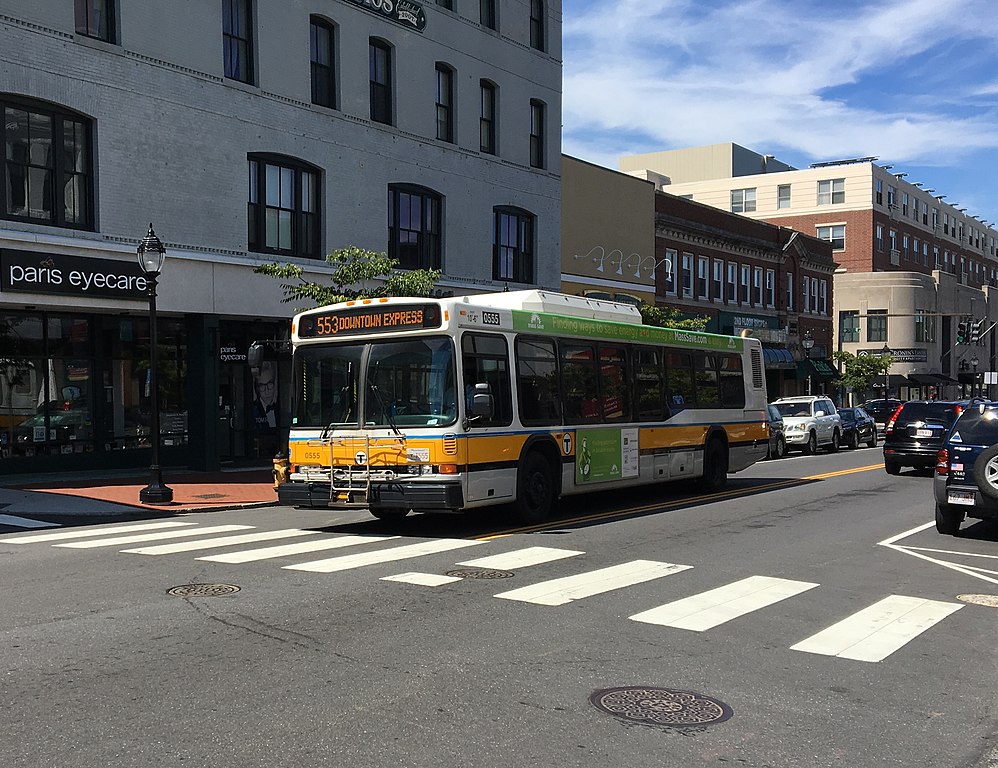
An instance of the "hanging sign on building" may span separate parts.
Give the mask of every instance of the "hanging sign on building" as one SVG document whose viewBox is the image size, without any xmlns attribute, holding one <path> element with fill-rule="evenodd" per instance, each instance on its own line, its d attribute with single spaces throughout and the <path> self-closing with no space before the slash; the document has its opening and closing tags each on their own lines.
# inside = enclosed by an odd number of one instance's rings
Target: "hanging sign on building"
<svg viewBox="0 0 998 768">
<path fill-rule="evenodd" d="M 98 297 L 137 301 L 148 301 L 148 282 L 137 262 L 73 256 L 40 252 L 2 249 L 0 253 L 0 289 L 4 292 L 69 295 L 79 298 Z"/>
<path fill-rule="evenodd" d="M 370 12 L 388 19 L 403 26 L 420 32 L 424 30 L 426 25 L 426 18 L 422 7 L 416 3 L 406 0 L 346 0 L 353 4 L 358 5 Z"/>
</svg>

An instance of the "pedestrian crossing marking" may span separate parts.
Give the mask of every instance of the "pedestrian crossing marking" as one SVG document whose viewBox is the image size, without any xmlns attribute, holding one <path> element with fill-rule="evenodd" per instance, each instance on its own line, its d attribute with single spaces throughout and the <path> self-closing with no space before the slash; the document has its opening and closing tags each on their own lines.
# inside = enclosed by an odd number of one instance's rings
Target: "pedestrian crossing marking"
<svg viewBox="0 0 998 768">
<path fill-rule="evenodd" d="M 630 619 L 635 621 L 696 631 L 704 631 L 751 612 L 768 606 L 816 587 L 819 584 L 762 576 L 753 576 L 736 582 L 632 615 Z"/>
<path fill-rule="evenodd" d="M 572 576 L 559 578 L 497 594 L 494 597 L 550 606 L 562 605 L 576 600 L 659 578 L 690 569 L 694 566 L 640 560 L 626 563 Z"/>
<path fill-rule="evenodd" d="M 106 535 L 185 526 L 193 526 L 197 523 L 180 521 L 161 521 L 161 522 L 114 526 L 110 527 L 96 527 L 51 533 L 28 535 L 19 535 L 0 539 L 2 543 L 24 544 L 89 537 L 94 537 Z"/>
<path fill-rule="evenodd" d="M 416 572 L 409 572 L 391 576 L 382 577 L 380 580 L 407 583 L 422 586 L 437 586 L 463 580 L 459 577 Z"/>
<path fill-rule="evenodd" d="M 12 515 L 4 514 L 0 514 L 0 525 L 4 525 L 25 528 L 42 528 L 61 527 L 60 524 Z M 0 504 L 0 509 L 4 506 Z"/>
<path fill-rule="evenodd" d="M 396 536 L 368 536 L 347 535 L 334 538 L 280 545 L 237 552 L 200 557 L 196 560 L 236 564 L 271 559 L 306 553 L 358 545 L 400 538 Z"/>
<path fill-rule="evenodd" d="M 503 570 L 512 570 L 585 554 L 584 552 L 536 546 L 496 555 L 460 562 L 455 565 L 498 569 Z"/>
<path fill-rule="evenodd" d="M 315 531 L 300 529 L 286 529 L 235 535 L 194 541 L 178 542 L 131 549 L 122 550 L 123 553 L 128 553 L 150 555 L 160 555 L 231 546 L 240 544 L 310 535 L 318 535 Z"/>
<path fill-rule="evenodd" d="M 814 635 L 792 646 L 791 649 L 867 662 L 879 662 L 925 631 L 964 606 L 959 604 L 898 595 L 891 595 Z"/>
<path fill-rule="evenodd" d="M 374 564 L 412 558 L 482 544 L 482 541 L 459 539 L 438 539 L 389 549 L 385 549 L 367 553 L 360 553 L 282 567 L 286 569 L 324 573 L 346 570 Z"/>
<path fill-rule="evenodd" d="M 210 527 L 156 532 L 123 536 L 106 539 L 63 543 L 52 545 L 58 547 L 85 549 L 112 546 L 172 538 L 195 536 L 254 528 L 248 525 L 221 525 Z"/>
</svg>

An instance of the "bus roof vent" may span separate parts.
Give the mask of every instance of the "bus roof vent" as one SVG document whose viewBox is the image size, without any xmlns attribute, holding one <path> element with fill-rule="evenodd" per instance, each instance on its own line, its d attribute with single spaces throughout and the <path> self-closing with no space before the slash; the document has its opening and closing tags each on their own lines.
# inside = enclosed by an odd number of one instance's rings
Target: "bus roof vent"
<svg viewBox="0 0 998 768">
<path fill-rule="evenodd" d="M 490 307 L 559 314 L 576 317 L 642 324 L 641 315 L 637 307 L 632 304 L 558 293 L 552 291 L 534 290 L 515 291 L 477 295 L 472 299 L 475 304 Z"/>
</svg>

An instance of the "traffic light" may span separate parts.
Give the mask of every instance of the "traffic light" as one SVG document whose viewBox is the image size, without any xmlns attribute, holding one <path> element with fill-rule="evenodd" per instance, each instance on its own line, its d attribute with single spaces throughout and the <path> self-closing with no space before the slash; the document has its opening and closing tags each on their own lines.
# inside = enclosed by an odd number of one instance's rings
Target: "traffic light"
<svg viewBox="0 0 998 768">
<path fill-rule="evenodd" d="M 971 322 L 970 335 L 970 344 L 977 345 L 981 344 L 981 337 L 985 320 L 981 319 L 976 319 Z"/>
<path fill-rule="evenodd" d="M 960 345 L 967 344 L 969 339 L 969 322 L 965 320 L 960 320 L 958 324 L 956 336 L 956 344 Z"/>
</svg>

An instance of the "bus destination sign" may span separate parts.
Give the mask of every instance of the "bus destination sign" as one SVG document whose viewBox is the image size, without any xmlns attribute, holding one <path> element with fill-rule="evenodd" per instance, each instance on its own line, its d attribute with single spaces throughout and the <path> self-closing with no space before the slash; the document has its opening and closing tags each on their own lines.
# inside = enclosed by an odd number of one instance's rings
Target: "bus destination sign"
<svg viewBox="0 0 998 768">
<path fill-rule="evenodd" d="M 441 326 L 441 309 L 437 304 L 415 305 L 387 305 L 365 306 L 329 312 L 322 312 L 301 316 L 298 338 L 338 338 L 343 336 L 436 328 Z"/>
</svg>

